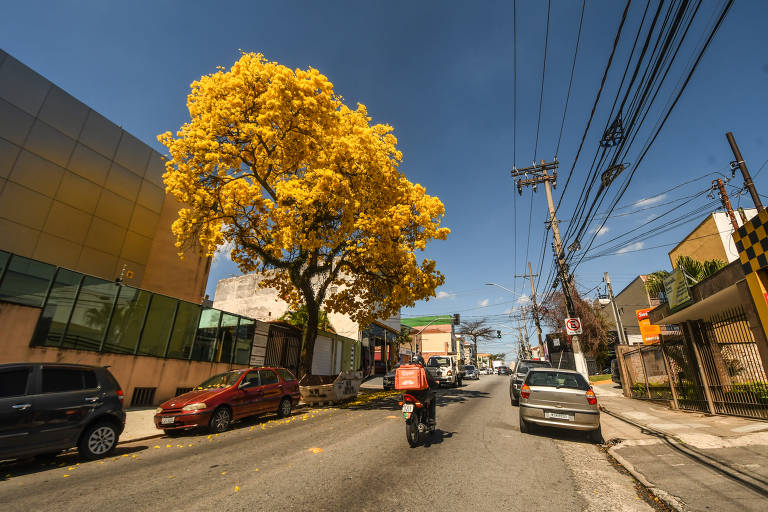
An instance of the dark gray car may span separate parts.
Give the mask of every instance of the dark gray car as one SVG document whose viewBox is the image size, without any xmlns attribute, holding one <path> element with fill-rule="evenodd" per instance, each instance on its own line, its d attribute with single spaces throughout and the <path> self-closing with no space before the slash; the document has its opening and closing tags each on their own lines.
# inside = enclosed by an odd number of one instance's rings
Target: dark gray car
<svg viewBox="0 0 768 512">
<path fill-rule="evenodd" d="M 550 368 L 552 364 L 548 361 L 540 360 L 518 360 L 515 365 L 510 380 L 510 397 L 512 405 L 518 405 L 520 397 L 520 389 L 529 370 L 533 368 Z"/>
<path fill-rule="evenodd" d="M 93 459 L 109 455 L 114 449 L 125 425 L 125 414 L 123 408 L 123 391 L 107 368 L 83 365 L 47 363 L 13 363 L 0 365 L 0 459 L 48 455 L 53 456 L 59 452 L 76 446 L 83 457 Z"/>
</svg>

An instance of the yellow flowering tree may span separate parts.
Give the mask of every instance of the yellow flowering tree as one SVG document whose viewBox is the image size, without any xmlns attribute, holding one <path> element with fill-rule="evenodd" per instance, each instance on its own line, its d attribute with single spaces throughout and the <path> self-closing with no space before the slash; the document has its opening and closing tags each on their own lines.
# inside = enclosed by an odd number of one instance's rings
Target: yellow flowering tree
<svg viewBox="0 0 768 512">
<path fill-rule="evenodd" d="M 232 258 L 243 272 L 262 272 L 266 277 L 260 285 L 274 288 L 294 309 L 305 305 L 308 318 L 303 330 L 300 375 L 310 374 L 320 308 L 347 315 L 362 325 L 393 314 L 418 300 L 429 298 L 444 280 L 432 259 L 417 260 L 416 250 L 423 251 L 430 240 L 446 238 L 450 229 L 440 226 L 445 208 L 438 198 L 427 195 L 423 186 L 409 182 L 397 169 L 402 157 L 391 126 L 371 123 L 364 105 L 358 104 L 355 110 L 345 106 L 328 79 L 315 69 L 293 70 L 264 58 L 261 54 L 245 53 L 228 71 L 223 68 L 192 83 L 187 103 L 191 119 L 174 134 L 168 132 L 157 136 L 170 152 L 164 176 L 167 191 L 184 204 L 173 226 L 181 256 L 190 245 L 198 245 L 209 256 L 223 243 L 233 244 Z"/>
</svg>

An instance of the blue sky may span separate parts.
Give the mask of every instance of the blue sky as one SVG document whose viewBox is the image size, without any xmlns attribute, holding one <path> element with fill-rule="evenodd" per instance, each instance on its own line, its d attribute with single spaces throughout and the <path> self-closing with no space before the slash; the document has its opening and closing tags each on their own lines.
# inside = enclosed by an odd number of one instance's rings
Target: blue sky
<svg viewBox="0 0 768 512">
<path fill-rule="evenodd" d="M 239 49 L 257 51 L 291 68 L 316 67 L 329 77 L 348 103 L 364 102 L 375 121 L 393 125 L 405 158 L 400 170 L 445 202 L 451 236 L 426 250 L 447 277 L 438 297 L 402 312 L 406 316 L 460 312 L 464 318 L 489 315 L 505 337 L 485 345 L 485 350 L 513 352 L 515 322 L 503 316 L 529 288 L 526 282 L 512 277 L 525 271 L 529 259 L 538 273 L 546 213 L 543 190 L 536 192 L 531 211 L 531 190 L 518 197 L 509 171 L 513 165 L 524 166 L 533 161 L 543 57 L 547 2 L 517 0 L 517 138 L 513 138 L 513 1 L 359 2 L 140 2 L 6 2 L 0 22 L 0 47 L 160 151 L 154 135 L 177 127 L 187 119 L 185 100 L 192 80 L 236 61 Z M 609 218 L 595 248 L 619 233 L 639 226 L 638 235 L 652 228 L 641 227 L 676 204 L 669 202 L 704 190 L 714 177 L 702 178 L 660 195 L 663 191 L 714 170 L 725 172 L 732 158 L 724 133 L 732 130 L 754 175 L 768 158 L 766 123 L 768 116 L 768 33 L 764 26 L 768 4 L 759 0 L 737 1 L 665 127 L 635 175 L 616 213 L 633 213 Z M 556 201 L 584 130 L 623 8 L 623 1 L 595 0 L 587 5 L 571 97 L 559 157 L 562 167 Z M 552 159 L 555 151 L 575 43 L 581 1 L 553 0 L 537 159 Z M 575 271 L 579 289 L 585 292 L 598 285 L 607 270 L 618 292 L 638 274 L 669 267 L 668 247 L 648 248 L 677 242 L 704 217 L 702 212 L 688 223 L 644 241 L 626 240 L 625 252 L 583 262 Z M 609 112 L 600 105 L 568 190 L 559 213 L 565 230 Z M 604 94 L 613 99 L 644 4 L 635 1 Z M 697 44 L 719 2 L 705 0 L 691 39 Z M 212 296 L 217 279 L 240 273 L 225 257 L 215 262 L 208 289 Z M 681 214 L 709 202 L 703 195 L 678 209 Z M 754 179 L 759 190 L 768 187 L 768 170 Z M 549 252 L 544 257 L 542 288 L 552 262 Z M 686 62 L 694 52 L 691 45 L 680 50 Z M 483 285 L 494 281 L 516 292 Z M 731 198 L 749 207 L 748 196 Z M 737 176 L 730 191 L 740 189 L 741 179 Z M 680 70 L 669 75 L 672 83 L 679 81 Z"/>
</svg>

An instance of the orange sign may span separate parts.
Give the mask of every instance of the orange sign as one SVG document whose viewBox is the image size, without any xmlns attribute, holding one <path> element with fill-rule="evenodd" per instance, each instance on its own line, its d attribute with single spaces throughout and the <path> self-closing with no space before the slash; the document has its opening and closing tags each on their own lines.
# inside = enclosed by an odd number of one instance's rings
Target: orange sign
<svg viewBox="0 0 768 512">
<path fill-rule="evenodd" d="M 651 344 L 658 343 L 660 339 L 659 336 L 661 331 L 660 326 L 651 324 L 648 314 L 653 308 L 648 308 L 644 309 L 636 310 L 636 313 L 641 334 L 644 344 Z"/>
</svg>

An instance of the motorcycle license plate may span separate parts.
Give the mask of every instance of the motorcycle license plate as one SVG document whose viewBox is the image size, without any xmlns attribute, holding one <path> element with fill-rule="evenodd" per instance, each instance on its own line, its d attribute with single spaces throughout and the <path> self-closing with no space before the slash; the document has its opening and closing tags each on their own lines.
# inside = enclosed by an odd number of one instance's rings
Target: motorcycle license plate
<svg viewBox="0 0 768 512">
<path fill-rule="evenodd" d="M 414 405 L 412 404 L 404 404 L 402 407 L 402 412 L 406 413 L 410 413 L 413 412 L 414 408 Z"/>
</svg>

